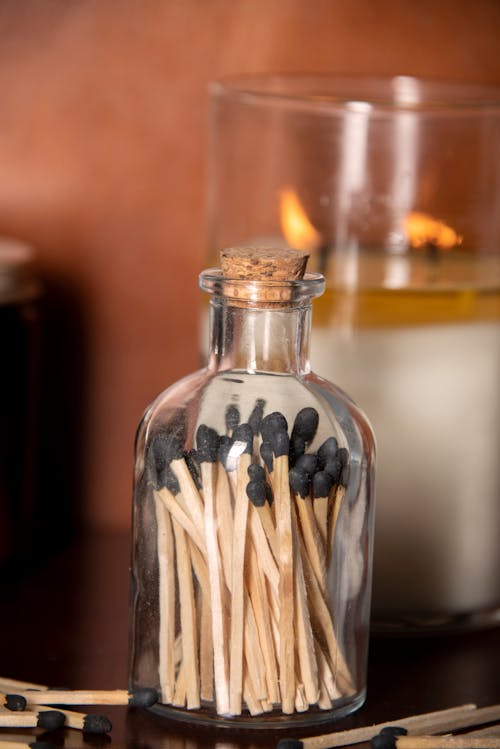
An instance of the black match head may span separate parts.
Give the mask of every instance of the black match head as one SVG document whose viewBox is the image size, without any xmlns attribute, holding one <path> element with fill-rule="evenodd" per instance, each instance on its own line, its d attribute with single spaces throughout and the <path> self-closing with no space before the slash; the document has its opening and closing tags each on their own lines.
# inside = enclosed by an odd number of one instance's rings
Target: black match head
<svg viewBox="0 0 500 749">
<path fill-rule="evenodd" d="M 309 492 L 311 483 L 311 479 L 309 475 L 303 471 L 293 468 L 289 472 L 289 481 L 291 489 L 302 498 L 305 498 Z"/>
<path fill-rule="evenodd" d="M 319 471 L 315 473 L 312 479 L 312 485 L 313 493 L 315 498 L 328 497 L 329 493 L 332 488 L 333 484 L 333 478 L 329 472 L 325 471 Z"/>
<path fill-rule="evenodd" d="M 339 482 L 341 486 L 346 487 L 347 487 L 348 483 L 349 483 L 350 471 L 350 465 L 348 464 L 343 466 L 340 477 Z"/>
<path fill-rule="evenodd" d="M 247 495 L 250 501 L 257 507 L 261 507 L 265 504 L 266 498 L 266 481 L 252 480 L 247 484 L 246 491 Z"/>
<path fill-rule="evenodd" d="M 339 484 L 342 468 L 339 459 L 337 457 L 327 461 L 324 466 L 324 471 L 328 472 L 331 476 L 334 484 Z"/>
<path fill-rule="evenodd" d="M 233 444 L 237 442 L 244 443 L 245 446 L 242 453 L 247 453 L 251 454 L 253 450 L 253 439 L 254 435 L 251 426 L 247 423 L 242 423 L 234 430 L 233 435 Z"/>
<path fill-rule="evenodd" d="M 38 714 L 37 725 L 39 727 L 49 731 L 57 729 L 64 725 L 65 721 L 65 715 L 61 711 L 53 710 L 46 710 L 48 711 L 43 711 Z"/>
<path fill-rule="evenodd" d="M 300 436 L 296 435 L 292 435 L 290 439 L 289 456 L 290 465 L 294 465 L 299 458 L 305 453 L 306 445 L 304 439 Z"/>
<path fill-rule="evenodd" d="M 303 742 L 300 740 L 289 738 L 285 739 L 281 739 L 276 745 L 276 749 L 303 749 Z"/>
<path fill-rule="evenodd" d="M 338 451 L 338 442 L 335 437 L 331 436 L 324 441 L 317 451 L 318 460 L 318 464 L 320 468 L 324 468 L 324 466 L 328 461 L 337 457 Z"/>
<path fill-rule="evenodd" d="M 86 714 L 83 723 L 83 732 L 93 734 L 102 734 L 109 733 L 112 729 L 112 725 L 108 718 L 102 715 L 94 714 Z"/>
<path fill-rule="evenodd" d="M 198 471 L 197 458 L 197 454 L 195 450 L 192 450 L 185 453 L 185 461 L 192 479 L 197 489 L 201 489 L 202 485 Z"/>
<path fill-rule="evenodd" d="M 222 465 L 226 466 L 227 461 L 229 452 L 232 444 L 232 439 L 228 436 L 224 435 L 220 437 L 218 451 L 218 459 Z"/>
<path fill-rule="evenodd" d="M 274 433 L 272 440 L 272 444 L 274 455 L 278 458 L 282 456 L 288 456 L 289 450 L 289 437 L 287 432 L 281 430 Z"/>
<path fill-rule="evenodd" d="M 13 711 L 24 711 L 26 707 L 27 703 L 25 697 L 15 694 L 5 694 L 5 706 L 8 710 Z"/>
<path fill-rule="evenodd" d="M 248 422 L 252 428 L 254 435 L 257 436 L 260 432 L 261 425 L 262 421 L 265 404 L 265 399 L 257 399 L 254 407 L 248 418 Z"/>
<path fill-rule="evenodd" d="M 279 431 L 288 432 L 288 424 L 284 415 L 280 412 L 273 412 L 263 418 L 260 427 L 260 429 L 263 440 L 267 441 L 271 441 L 274 434 Z"/>
<path fill-rule="evenodd" d="M 182 440 L 179 433 L 174 431 L 171 432 L 164 430 L 157 433 L 152 439 L 147 449 L 147 462 L 151 478 L 158 489 L 166 484 L 162 482 L 161 475 L 168 466 L 171 460 L 182 457 L 183 453 L 183 449 Z"/>
<path fill-rule="evenodd" d="M 406 735 L 409 733 L 405 727 L 396 725 L 391 725 L 389 726 L 385 726 L 381 729 L 380 734 L 384 735 L 399 736 Z"/>
<path fill-rule="evenodd" d="M 407 730 L 399 726 L 385 726 L 377 735 L 372 738 L 370 742 L 372 749 L 396 749 L 396 740 L 397 736 L 405 735 L 407 734 Z"/>
<path fill-rule="evenodd" d="M 160 488 L 166 487 L 173 495 L 177 495 L 180 491 L 180 487 L 177 479 L 170 466 L 167 464 L 159 473 L 157 479 L 157 489 L 162 489 Z"/>
<path fill-rule="evenodd" d="M 265 481 L 265 471 L 263 467 L 258 464 L 251 464 L 248 468 L 247 472 L 251 481 Z"/>
<path fill-rule="evenodd" d="M 294 464 L 294 468 L 303 471 L 311 476 L 316 472 L 317 468 L 317 458 L 316 454 L 312 453 L 305 453 L 296 460 Z"/>
<path fill-rule="evenodd" d="M 56 745 L 49 742 L 43 741 L 33 741 L 35 742 L 31 742 L 27 745 L 32 749 L 56 749 Z"/>
<path fill-rule="evenodd" d="M 139 707 L 149 707 L 157 703 L 158 699 L 158 693 L 156 689 L 152 688 L 139 688 L 130 692 L 128 703 L 129 705 Z"/>
<path fill-rule="evenodd" d="M 316 433 L 319 421 L 319 415 L 316 409 L 312 407 L 305 407 L 298 412 L 295 419 L 292 431 L 292 436 L 301 436 L 306 443 L 309 443 L 313 440 Z"/>
<path fill-rule="evenodd" d="M 273 472 L 273 458 L 274 456 L 272 444 L 268 441 L 263 441 L 260 446 L 260 454 L 262 458 L 269 473 Z"/>
<path fill-rule="evenodd" d="M 196 446 L 198 459 L 200 463 L 204 462 L 213 463 L 217 460 L 219 445 L 219 436 L 216 430 L 201 423 L 196 432 Z"/>
<path fill-rule="evenodd" d="M 232 431 L 237 427 L 240 422 L 240 412 L 238 407 L 234 404 L 230 404 L 226 409 L 225 414 L 225 423 L 227 431 Z"/>
</svg>

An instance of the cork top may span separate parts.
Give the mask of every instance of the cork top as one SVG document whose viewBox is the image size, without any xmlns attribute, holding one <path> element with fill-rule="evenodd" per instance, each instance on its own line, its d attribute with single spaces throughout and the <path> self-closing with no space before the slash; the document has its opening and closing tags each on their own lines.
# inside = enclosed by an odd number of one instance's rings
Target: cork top
<svg viewBox="0 0 500 749">
<path fill-rule="evenodd" d="M 220 250 L 221 269 L 209 269 L 200 275 L 200 288 L 223 298 L 233 306 L 249 306 L 273 308 L 301 304 L 322 293 L 324 289 L 324 278 L 319 274 L 305 274 L 306 266 L 310 254 L 294 249 L 262 246 L 258 247 L 234 247 Z"/>
<path fill-rule="evenodd" d="M 302 279 L 305 272 L 309 254 L 295 249 L 258 247 L 251 248 L 245 247 L 224 248 L 220 253 L 222 271 L 225 278 L 247 280 L 290 281 Z"/>
</svg>

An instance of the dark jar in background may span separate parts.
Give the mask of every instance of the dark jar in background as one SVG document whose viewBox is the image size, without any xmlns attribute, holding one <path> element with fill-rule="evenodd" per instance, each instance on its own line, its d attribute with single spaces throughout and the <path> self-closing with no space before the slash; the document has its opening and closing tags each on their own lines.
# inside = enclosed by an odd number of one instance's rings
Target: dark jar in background
<svg viewBox="0 0 500 749">
<path fill-rule="evenodd" d="M 211 269 L 200 274 L 200 287 L 212 295 L 208 367 L 167 388 L 147 409 L 137 434 L 134 502 L 130 687 L 157 687 L 161 701 L 154 709 L 181 720 L 253 727 L 294 724 L 312 725 L 348 714 L 360 706 L 365 698 L 372 559 L 374 438 L 366 418 L 345 394 L 313 373 L 308 362 L 312 299 L 324 291 L 324 278 L 319 274 L 305 274 L 304 254 L 296 250 L 236 249 L 221 251 L 222 270 Z"/>
<path fill-rule="evenodd" d="M 16 239 L 0 238 L 0 482 L 0 562 L 2 566 L 29 558 L 34 531 L 38 467 L 37 463 L 40 384 L 41 311 L 41 285 L 33 270 L 34 251 L 32 247 Z"/>
</svg>

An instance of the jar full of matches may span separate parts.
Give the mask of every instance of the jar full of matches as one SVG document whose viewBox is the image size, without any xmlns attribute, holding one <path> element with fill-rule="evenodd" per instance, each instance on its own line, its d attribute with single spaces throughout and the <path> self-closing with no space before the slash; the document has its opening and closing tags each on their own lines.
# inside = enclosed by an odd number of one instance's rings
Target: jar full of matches
<svg viewBox="0 0 500 749">
<path fill-rule="evenodd" d="M 145 411 L 136 440 L 131 623 L 130 688 L 155 687 L 161 698 L 155 710 L 182 720 L 249 727 L 311 725 L 349 714 L 364 702 L 370 605 L 374 485 L 374 436 L 365 416 L 343 391 L 313 373 L 308 359 L 312 300 L 324 291 L 324 277 L 305 272 L 308 254 L 291 249 L 232 248 L 221 251 L 221 268 L 203 271 L 199 286 L 211 295 L 208 366 L 166 389 Z"/>
</svg>

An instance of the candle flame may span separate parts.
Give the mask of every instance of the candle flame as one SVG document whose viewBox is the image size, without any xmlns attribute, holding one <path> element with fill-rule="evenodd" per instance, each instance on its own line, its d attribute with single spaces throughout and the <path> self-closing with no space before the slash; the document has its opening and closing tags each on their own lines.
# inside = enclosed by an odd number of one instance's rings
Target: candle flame
<svg viewBox="0 0 500 749">
<path fill-rule="evenodd" d="M 434 247 L 446 251 L 451 249 L 461 244 L 463 238 L 449 226 L 442 221 L 434 218 L 422 212 L 410 212 L 406 217 L 404 223 L 405 233 L 412 248 L 423 248 Z"/>
<path fill-rule="evenodd" d="M 305 212 L 294 190 L 289 187 L 281 191 L 280 198 L 280 218 L 282 233 L 290 246 L 305 251 L 312 251 L 317 249 L 321 243 L 321 236 L 310 221 Z"/>
</svg>

